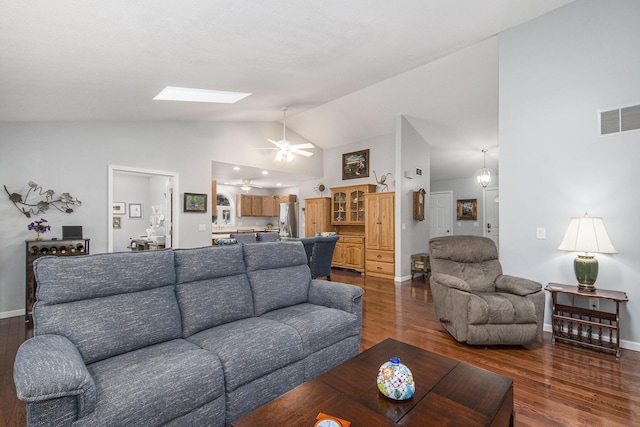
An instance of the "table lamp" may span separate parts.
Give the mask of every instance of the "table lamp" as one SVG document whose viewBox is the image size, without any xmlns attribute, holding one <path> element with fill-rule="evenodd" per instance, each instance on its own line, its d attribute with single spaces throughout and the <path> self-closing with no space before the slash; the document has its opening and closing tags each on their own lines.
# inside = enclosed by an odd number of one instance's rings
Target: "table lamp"
<svg viewBox="0 0 640 427">
<path fill-rule="evenodd" d="M 558 249 L 561 250 L 575 252 L 584 252 L 584 254 L 579 254 L 574 261 L 574 271 L 579 284 L 579 291 L 593 292 L 596 290 L 595 283 L 598 273 L 598 262 L 592 254 L 597 253 L 617 253 L 611 242 L 604 226 L 602 218 L 596 217 L 589 217 L 586 212 L 583 218 L 571 218 L 569 226 L 565 235 Z"/>
</svg>

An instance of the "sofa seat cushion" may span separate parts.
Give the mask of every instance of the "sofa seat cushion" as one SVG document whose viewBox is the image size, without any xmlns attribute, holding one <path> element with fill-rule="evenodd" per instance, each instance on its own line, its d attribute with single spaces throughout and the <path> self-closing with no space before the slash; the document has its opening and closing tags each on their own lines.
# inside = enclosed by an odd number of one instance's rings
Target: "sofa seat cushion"
<svg viewBox="0 0 640 427">
<path fill-rule="evenodd" d="M 513 324 L 536 323 L 536 312 L 535 307 L 532 301 L 524 297 L 512 294 L 491 292 L 478 292 L 471 295 L 468 308 L 468 320 L 469 324 Z"/>
<path fill-rule="evenodd" d="M 219 359 L 213 354 L 183 339 L 177 339 L 120 355 L 91 364 L 88 368 L 95 382 L 97 391 L 97 404 L 95 410 L 87 416 L 79 419 L 74 426 L 159 426 L 169 422 L 209 403 L 223 395 L 224 391 L 224 377 Z"/>
<path fill-rule="evenodd" d="M 272 320 L 253 317 L 221 325 L 190 336 L 188 340 L 207 350 L 216 354 L 221 361 L 224 371 L 227 391 L 232 391 L 244 384 L 271 373 L 285 366 L 303 359 L 304 353 L 302 341 L 296 330 L 290 326 Z"/>
<path fill-rule="evenodd" d="M 359 334 L 359 324 L 357 316 L 344 311 L 317 305 L 305 303 L 272 311 L 260 317 L 281 322 L 294 328 L 302 339 L 305 357 L 319 350 L 330 346 L 350 336 L 355 336 Z"/>
</svg>

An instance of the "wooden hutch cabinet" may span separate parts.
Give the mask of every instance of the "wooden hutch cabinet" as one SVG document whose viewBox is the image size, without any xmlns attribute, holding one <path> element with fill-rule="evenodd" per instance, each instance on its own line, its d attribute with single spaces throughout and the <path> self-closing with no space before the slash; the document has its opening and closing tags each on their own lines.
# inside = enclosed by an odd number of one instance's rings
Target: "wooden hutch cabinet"
<svg viewBox="0 0 640 427">
<path fill-rule="evenodd" d="M 332 262 L 332 266 L 346 268 L 365 273 L 365 195 L 376 192 L 376 185 L 366 184 L 332 188 L 332 193 L 330 203 L 330 221 L 340 237 L 337 243 Z"/>
<path fill-rule="evenodd" d="M 366 268 L 366 273 L 372 276 L 393 279 L 395 275 L 395 250 L 394 227 L 395 194 L 388 192 L 381 193 L 367 194 L 365 197 L 365 212 L 366 222 L 365 226 Z"/>
<path fill-rule="evenodd" d="M 340 235 L 340 238 L 336 244 L 332 261 L 332 266 L 350 269 L 361 272 L 361 273 L 365 271 L 364 257 L 364 236 L 346 235 Z"/>
<path fill-rule="evenodd" d="M 305 199 L 305 237 L 315 237 L 317 232 L 328 231 L 332 231 L 333 227 L 331 225 L 331 199 L 327 197 L 323 197 L 319 198 L 313 198 Z"/>
<path fill-rule="evenodd" d="M 365 225 L 365 201 L 364 196 L 368 193 L 374 193 L 376 190 L 376 185 L 357 185 L 353 186 L 341 187 L 332 188 L 331 220 L 331 224 L 336 225 Z"/>
</svg>

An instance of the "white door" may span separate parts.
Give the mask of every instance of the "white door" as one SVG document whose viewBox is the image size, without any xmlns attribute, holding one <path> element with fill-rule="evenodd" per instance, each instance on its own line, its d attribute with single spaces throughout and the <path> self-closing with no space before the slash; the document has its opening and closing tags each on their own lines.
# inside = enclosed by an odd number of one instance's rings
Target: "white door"
<svg viewBox="0 0 640 427">
<path fill-rule="evenodd" d="M 496 188 L 492 188 L 484 190 L 484 201 L 483 205 L 485 210 L 484 215 L 485 220 L 484 229 L 484 236 L 491 238 L 495 243 L 499 251 L 499 190 Z"/>
<path fill-rule="evenodd" d="M 429 199 L 430 236 L 430 238 L 450 235 L 452 234 L 453 202 L 453 195 L 451 191 L 445 191 L 443 192 L 434 192 L 430 194 Z"/>
</svg>

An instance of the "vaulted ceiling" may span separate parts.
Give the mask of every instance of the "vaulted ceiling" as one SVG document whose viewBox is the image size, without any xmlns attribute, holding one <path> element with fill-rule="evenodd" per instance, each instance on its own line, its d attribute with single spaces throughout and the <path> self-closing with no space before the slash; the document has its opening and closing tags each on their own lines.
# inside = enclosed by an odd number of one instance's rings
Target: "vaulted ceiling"
<svg viewBox="0 0 640 427">
<path fill-rule="evenodd" d="M 402 1 L 332 0 L 309 2 L 289 0 L 251 1 L 199 0 L 185 1 L 169 0 L 55 1 L 38 0 L 25 2 L 4 1 L 0 18 L 0 121 L 119 120 L 281 121 L 280 106 L 289 105 L 287 126 L 323 149 L 393 132 L 398 114 L 402 114 L 436 146 L 449 147 L 461 146 L 478 153 L 483 146 L 497 146 L 497 42 L 489 42 L 472 70 L 461 58 L 456 74 L 446 70 L 436 81 L 423 73 L 440 73 L 439 68 L 423 66 L 449 60 L 450 55 L 572 1 L 568 0 L 406 0 Z M 252 92 L 249 97 L 233 105 L 156 101 L 151 99 L 166 86 Z"/>
</svg>

